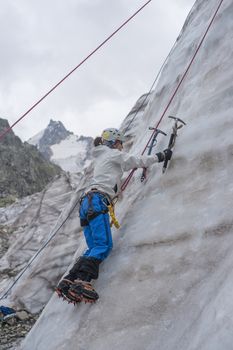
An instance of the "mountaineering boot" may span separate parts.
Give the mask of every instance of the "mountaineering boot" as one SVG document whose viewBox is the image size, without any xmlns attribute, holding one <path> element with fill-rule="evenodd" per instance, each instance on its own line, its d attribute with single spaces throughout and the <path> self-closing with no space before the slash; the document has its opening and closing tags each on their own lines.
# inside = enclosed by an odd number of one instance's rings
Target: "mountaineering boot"
<svg viewBox="0 0 233 350">
<path fill-rule="evenodd" d="M 98 295 L 92 286 L 90 282 L 93 279 L 97 279 L 99 271 L 99 265 L 101 262 L 101 260 L 95 258 L 82 256 L 77 260 L 72 268 L 69 272 L 58 285 L 56 289 L 58 296 L 61 296 L 69 302 L 76 303 L 83 301 L 88 302 L 92 302 L 96 301 L 99 297 Z M 72 287 L 76 287 L 71 290 Z"/>
<path fill-rule="evenodd" d="M 55 291 L 58 295 L 59 297 L 63 297 L 63 299 L 65 299 L 69 301 L 74 301 L 70 299 L 68 295 L 68 292 L 70 288 L 73 284 L 73 283 L 75 283 L 70 280 L 64 278 L 64 279 L 61 280 L 55 289 Z"/>
<path fill-rule="evenodd" d="M 72 285 L 68 291 L 68 298 L 76 302 L 82 301 L 92 303 L 97 301 L 99 297 L 98 293 L 95 290 L 90 282 L 80 280 L 76 280 L 73 285 Z"/>
</svg>

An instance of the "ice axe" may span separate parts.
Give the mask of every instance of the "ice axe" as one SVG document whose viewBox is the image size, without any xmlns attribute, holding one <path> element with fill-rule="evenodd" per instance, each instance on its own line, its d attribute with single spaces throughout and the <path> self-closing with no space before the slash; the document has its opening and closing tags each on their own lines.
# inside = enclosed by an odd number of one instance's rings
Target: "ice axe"
<svg viewBox="0 0 233 350">
<path fill-rule="evenodd" d="M 174 147 L 177 135 L 177 130 L 183 127 L 183 126 L 187 124 L 182 120 L 179 118 L 171 116 L 167 117 L 173 119 L 174 119 L 174 124 L 172 128 L 172 132 L 170 136 L 169 144 L 168 145 L 168 149 L 172 150 L 173 146 Z M 168 162 L 169 161 L 167 158 L 164 162 L 162 171 L 164 174 L 167 168 Z M 179 124 L 180 123 L 182 124 Z"/>
<path fill-rule="evenodd" d="M 148 150 L 148 155 L 151 155 L 153 148 L 156 146 L 157 142 L 157 136 L 160 134 L 164 134 L 162 135 L 167 136 L 167 134 L 161 130 L 157 128 L 151 127 L 149 127 L 149 130 L 154 130 L 153 138 L 152 139 L 149 145 L 147 146 Z M 145 180 L 147 171 L 147 168 L 143 168 L 142 174 L 141 177 L 141 182 L 143 182 Z"/>
</svg>

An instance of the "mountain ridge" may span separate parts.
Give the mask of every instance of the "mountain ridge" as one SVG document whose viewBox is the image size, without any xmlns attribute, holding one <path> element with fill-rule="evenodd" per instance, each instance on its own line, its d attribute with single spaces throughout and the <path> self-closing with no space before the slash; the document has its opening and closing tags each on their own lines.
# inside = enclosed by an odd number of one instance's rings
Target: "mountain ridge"
<svg viewBox="0 0 233 350">
<path fill-rule="evenodd" d="M 20 198 L 41 191 L 53 178 L 61 173 L 61 168 L 48 161 L 40 154 L 35 146 L 30 145 L 26 142 L 23 143 L 18 136 L 17 137 L 11 129 L 0 142 L 0 160 L 1 164 L 0 171 L 0 205 L 4 205 L 13 202 L 16 198 Z M 9 122 L 5 119 L 0 119 L 0 133 L 9 127 Z"/>
<path fill-rule="evenodd" d="M 46 128 L 28 140 L 29 143 L 35 145 L 42 154 L 47 159 L 55 164 L 59 165 L 63 170 L 73 173 L 77 173 L 82 172 L 82 169 L 90 163 L 91 157 L 91 150 L 93 146 L 93 138 L 89 136 L 78 136 L 74 135 L 74 133 L 67 130 L 61 121 L 54 121 L 52 118 Z"/>
</svg>

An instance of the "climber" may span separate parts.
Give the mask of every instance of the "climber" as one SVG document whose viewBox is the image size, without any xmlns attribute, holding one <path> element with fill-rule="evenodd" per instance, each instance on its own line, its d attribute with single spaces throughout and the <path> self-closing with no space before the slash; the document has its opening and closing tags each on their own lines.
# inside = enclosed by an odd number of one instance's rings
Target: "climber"
<svg viewBox="0 0 233 350">
<path fill-rule="evenodd" d="M 163 152 L 156 153 L 156 156 L 137 156 L 123 152 L 123 145 L 125 138 L 120 131 L 114 128 L 110 128 L 103 131 L 102 136 L 95 139 L 93 152 L 94 166 L 94 173 L 92 181 L 85 189 L 85 193 L 81 196 L 79 212 L 81 225 L 83 228 L 87 249 L 82 256 L 78 258 L 74 265 L 66 276 L 61 280 L 56 289 L 58 295 L 75 303 L 80 301 L 93 302 L 98 299 L 98 295 L 91 284 L 91 280 L 98 278 L 100 263 L 107 258 L 112 249 L 112 239 L 109 214 L 109 208 L 119 192 L 124 171 L 128 171 L 135 168 L 144 168 L 158 162 L 171 159 L 172 151 L 166 148 Z"/>
</svg>

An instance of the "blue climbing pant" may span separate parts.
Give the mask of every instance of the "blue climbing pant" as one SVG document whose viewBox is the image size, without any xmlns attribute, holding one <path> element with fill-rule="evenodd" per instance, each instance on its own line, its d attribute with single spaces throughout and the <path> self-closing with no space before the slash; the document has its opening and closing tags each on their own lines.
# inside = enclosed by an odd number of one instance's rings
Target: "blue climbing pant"
<svg viewBox="0 0 233 350">
<path fill-rule="evenodd" d="M 86 242 L 88 248 L 82 256 L 90 257 L 98 259 L 102 261 L 106 259 L 112 249 L 113 244 L 110 224 L 109 215 L 107 212 L 107 207 L 108 203 L 105 196 L 97 192 L 90 192 L 82 199 L 79 212 L 80 214 L 80 220 L 86 222 L 83 229 Z M 93 218 L 90 218 L 90 213 L 94 213 Z"/>
</svg>

